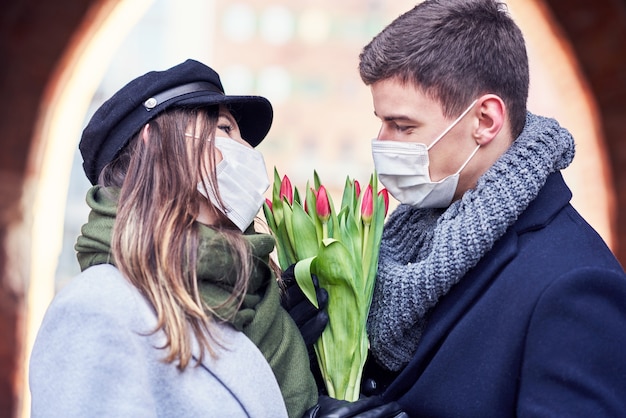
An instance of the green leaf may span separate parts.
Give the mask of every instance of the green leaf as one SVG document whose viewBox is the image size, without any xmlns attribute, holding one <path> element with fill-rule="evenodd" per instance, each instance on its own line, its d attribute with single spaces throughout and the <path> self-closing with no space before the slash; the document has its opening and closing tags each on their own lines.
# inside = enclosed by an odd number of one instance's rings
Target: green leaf
<svg viewBox="0 0 626 418">
<path fill-rule="evenodd" d="M 291 245 L 294 250 L 294 256 L 295 254 L 295 239 L 296 239 L 294 234 L 292 216 L 293 218 L 293 210 L 285 198 L 283 200 L 283 211 L 284 223 L 286 230 L 288 239 Z"/>
<path fill-rule="evenodd" d="M 322 183 L 321 182 L 318 174 L 317 171 L 314 170 L 313 177 L 314 175 L 314 187 L 317 191 Z"/>
<path fill-rule="evenodd" d="M 278 199 L 280 194 L 281 180 L 280 176 L 276 167 L 274 167 L 274 179 L 272 191 L 272 197 Z"/>
<path fill-rule="evenodd" d="M 294 204 L 291 218 L 292 228 L 294 236 L 292 240 L 295 249 L 296 257 L 300 260 L 315 256 L 319 248 L 315 224 L 300 204 Z"/>
<path fill-rule="evenodd" d="M 343 223 L 342 224 L 342 235 L 344 239 L 343 242 L 347 246 L 354 261 L 355 265 L 360 265 L 362 261 L 361 260 L 362 249 L 361 230 L 360 226 L 355 219 L 354 215 L 350 211 L 346 211 Z"/>
<path fill-rule="evenodd" d="M 353 180 L 352 182 L 348 176 L 347 176 L 344 184 L 344 188 L 341 202 L 341 206 L 342 210 L 345 208 L 350 208 L 354 205 L 355 191 Z"/>
<path fill-rule="evenodd" d="M 369 294 L 372 294 L 377 272 L 379 250 L 382 238 L 385 216 L 385 205 L 383 195 L 376 195 L 375 206 L 375 210 L 371 226 L 369 241 L 367 244 L 367 250 L 371 256 L 369 267 L 366 274 L 366 279 L 368 286 L 367 290 Z"/>
<path fill-rule="evenodd" d="M 302 204 L 299 191 L 298 190 L 294 185 L 293 195 L 294 201 L 294 205 L 296 202 Z"/>
<path fill-rule="evenodd" d="M 317 216 L 316 211 L 316 196 L 312 188 L 310 187 L 307 181 L 306 199 L 308 212 L 309 216 L 312 220 L 315 226 L 318 246 L 318 248 L 321 244 L 323 237 L 323 230 L 321 222 Z"/>
<path fill-rule="evenodd" d="M 340 241 L 342 240 L 341 231 L 338 222 L 337 217 L 337 213 L 335 209 L 331 194 L 328 192 L 328 200 L 331 211 L 330 214 L 330 218 L 327 223 L 328 231 L 328 237 L 336 239 Z"/>
<path fill-rule="evenodd" d="M 295 255 L 291 242 L 288 235 L 285 222 L 280 223 L 282 224 L 277 225 L 276 235 L 277 247 L 278 258 L 280 267 L 284 270 L 297 261 Z"/>
<path fill-rule="evenodd" d="M 279 174 L 275 166 L 274 171 L 274 181 L 272 191 L 272 197 L 273 215 L 277 226 L 281 224 L 283 220 L 282 207 L 282 199 L 280 199 L 280 190 L 281 180 Z"/>
<path fill-rule="evenodd" d="M 276 224 L 272 211 L 269 207 L 269 205 L 265 202 L 263 205 L 263 210 L 267 224 L 271 231 L 275 231 L 276 229 Z"/>
<path fill-rule="evenodd" d="M 307 298 L 315 307 L 319 309 L 319 305 L 317 299 L 316 293 L 312 278 L 311 271 L 311 265 L 315 258 L 316 257 L 312 257 L 305 259 L 301 260 L 296 263 L 294 269 L 294 274 L 298 285 L 303 292 Z"/>
</svg>

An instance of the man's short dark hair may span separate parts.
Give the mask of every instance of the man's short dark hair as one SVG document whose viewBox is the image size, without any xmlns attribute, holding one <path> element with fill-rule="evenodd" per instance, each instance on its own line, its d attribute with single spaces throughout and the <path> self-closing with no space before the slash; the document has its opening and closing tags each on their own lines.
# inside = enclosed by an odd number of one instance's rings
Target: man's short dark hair
<svg viewBox="0 0 626 418">
<path fill-rule="evenodd" d="M 372 40 L 360 54 L 359 72 L 366 86 L 390 78 L 397 78 L 403 82 L 413 84 L 440 103 L 447 118 L 457 116 L 473 100 L 483 94 L 495 94 L 502 98 L 508 110 L 513 138 L 518 136 L 525 124 L 529 79 L 528 61 L 525 44 L 521 31 L 509 15 L 506 5 L 496 0 L 427 0 L 397 18 Z"/>
</svg>

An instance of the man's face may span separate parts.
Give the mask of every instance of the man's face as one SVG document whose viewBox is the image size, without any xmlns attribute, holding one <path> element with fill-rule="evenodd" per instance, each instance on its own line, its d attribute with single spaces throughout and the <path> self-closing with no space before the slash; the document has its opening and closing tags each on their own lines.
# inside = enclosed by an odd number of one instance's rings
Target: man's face
<svg viewBox="0 0 626 418">
<path fill-rule="evenodd" d="M 394 77 L 376 82 L 371 87 L 375 115 L 380 119 L 382 124 L 377 139 L 401 142 L 410 142 L 421 143 L 428 146 L 452 124 L 455 118 L 446 118 L 443 113 L 441 105 L 412 84 L 405 84 Z M 477 123 L 472 111 L 460 120 L 446 135 L 429 150 L 430 174 L 432 181 L 438 181 L 447 176 L 456 173 L 477 145 L 471 134 L 473 126 Z"/>
</svg>

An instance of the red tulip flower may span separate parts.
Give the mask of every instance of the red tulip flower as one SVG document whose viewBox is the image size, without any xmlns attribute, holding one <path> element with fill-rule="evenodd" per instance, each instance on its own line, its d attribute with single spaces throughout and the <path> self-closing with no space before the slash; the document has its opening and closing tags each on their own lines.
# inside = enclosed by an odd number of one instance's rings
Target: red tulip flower
<svg viewBox="0 0 626 418">
<path fill-rule="evenodd" d="M 389 204 L 389 194 L 387 189 L 385 188 L 384 188 L 379 191 L 378 195 L 382 195 L 384 200 L 384 202 L 385 216 L 388 212 Z"/>
<path fill-rule="evenodd" d="M 270 211 L 272 211 L 272 201 L 267 198 L 266 197 L 265 202 L 269 208 Z"/>
<path fill-rule="evenodd" d="M 367 225 L 371 223 L 373 214 L 373 200 L 372 187 L 368 184 L 363 196 L 362 200 L 361 209 L 361 216 L 363 223 Z"/>
<path fill-rule="evenodd" d="M 286 198 L 289 203 L 289 204 L 293 204 L 293 188 L 289 178 L 285 175 L 282 180 L 280 189 L 280 193 L 279 195 L 280 199 Z"/>
<path fill-rule="evenodd" d="M 325 188 L 322 184 L 317 192 L 316 201 L 316 210 L 318 217 L 322 223 L 326 223 L 330 217 L 330 213 L 331 211 L 327 193 Z"/>
<path fill-rule="evenodd" d="M 354 185 L 356 196 L 357 199 L 360 196 L 361 190 L 359 182 L 356 180 L 354 180 Z"/>
</svg>

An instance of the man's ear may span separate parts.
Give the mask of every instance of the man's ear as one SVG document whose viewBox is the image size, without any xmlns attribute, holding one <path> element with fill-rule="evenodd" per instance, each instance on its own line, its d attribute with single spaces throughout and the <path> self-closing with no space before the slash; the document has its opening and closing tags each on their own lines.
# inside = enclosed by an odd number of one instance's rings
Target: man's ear
<svg viewBox="0 0 626 418">
<path fill-rule="evenodd" d="M 474 132 L 476 142 L 481 145 L 485 145 L 492 141 L 502 130 L 506 121 L 506 107 L 503 101 L 499 96 L 492 94 L 487 94 L 480 97 L 477 102 L 478 108 L 478 125 Z"/>
</svg>

